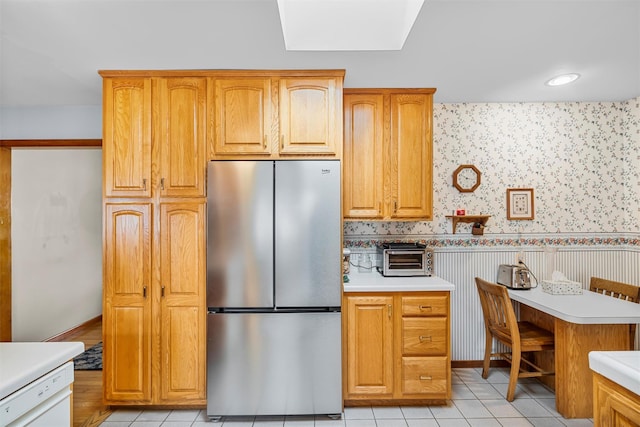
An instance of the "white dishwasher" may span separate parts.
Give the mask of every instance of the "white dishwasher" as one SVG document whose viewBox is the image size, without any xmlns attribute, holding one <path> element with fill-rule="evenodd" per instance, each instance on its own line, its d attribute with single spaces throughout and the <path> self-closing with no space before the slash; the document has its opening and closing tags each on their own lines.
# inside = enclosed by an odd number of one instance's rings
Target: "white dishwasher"
<svg viewBox="0 0 640 427">
<path fill-rule="evenodd" d="M 40 427 L 71 427 L 71 385 L 74 380 L 74 371 L 73 362 L 68 362 L 62 365 L 0 400 L 0 426 L 15 427 L 21 426 Z"/>
</svg>

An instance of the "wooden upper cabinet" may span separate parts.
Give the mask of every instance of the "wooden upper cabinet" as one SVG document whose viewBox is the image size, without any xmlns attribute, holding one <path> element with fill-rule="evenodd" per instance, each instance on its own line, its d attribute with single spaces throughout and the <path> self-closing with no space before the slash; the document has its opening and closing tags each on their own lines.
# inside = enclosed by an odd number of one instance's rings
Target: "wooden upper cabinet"
<svg viewBox="0 0 640 427">
<path fill-rule="evenodd" d="M 104 196 L 109 197 L 149 197 L 151 193 L 151 78 L 105 78 L 103 84 L 103 158 Z"/>
<path fill-rule="evenodd" d="M 432 99 L 435 89 L 344 89 L 344 139 L 343 214 L 345 219 L 432 220 Z"/>
<path fill-rule="evenodd" d="M 154 120 L 154 145 L 159 156 L 158 179 L 157 186 L 161 196 L 205 196 L 205 186 L 206 162 L 205 154 L 207 79 L 202 77 L 157 78 L 154 94 L 155 111 L 159 114 Z"/>
<path fill-rule="evenodd" d="M 423 94 L 391 94 L 391 134 L 390 145 L 391 163 L 390 177 L 392 209 L 391 218 L 414 218 L 431 219 L 432 211 L 432 96 Z"/>
<path fill-rule="evenodd" d="M 205 152 L 206 126 L 206 78 L 180 77 L 157 78 L 129 77 L 112 77 L 104 79 L 103 134 L 103 159 L 104 197 L 152 197 L 157 191 L 162 196 L 204 196 L 206 163 Z"/>
<path fill-rule="evenodd" d="M 340 155 L 342 143 L 342 79 L 334 78 L 280 78 L 280 146 L 279 153 L 286 155 L 299 155 L 312 154 L 330 156 Z"/>
<path fill-rule="evenodd" d="M 344 114 L 343 189 L 343 209 L 345 217 L 356 218 L 370 218 L 381 219 L 383 215 L 384 191 L 384 143 L 383 134 L 384 96 L 380 94 L 344 94 Z"/>
<path fill-rule="evenodd" d="M 277 141 L 277 129 L 274 134 L 273 125 L 274 121 L 272 115 L 271 78 L 235 78 L 223 79 L 210 79 L 210 86 L 214 92 L 213 98 L 215 130 L 214 141 L 214 152 L 219 155 L 240 154 L 270 155 L 274 135 Z"/>
</svg>

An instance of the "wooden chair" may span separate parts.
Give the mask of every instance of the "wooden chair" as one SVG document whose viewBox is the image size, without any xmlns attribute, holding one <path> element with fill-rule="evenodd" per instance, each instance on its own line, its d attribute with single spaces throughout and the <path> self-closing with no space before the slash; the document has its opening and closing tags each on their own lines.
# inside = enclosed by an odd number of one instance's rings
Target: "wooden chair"
<svg viewBox="0 0 640 427">
<path fill-rule="evenodd" d="M 590 291 L 599 293 L 632 302 L 640 303 L 640 287 L 638 286 L 596 277 L 591 277 L 590 284 Z M 633 350 L 635 346 L 636 325 L 631 323 L 629 332 L 630 338 L 630 345 L 629 349 Z"/>
<path fill-rule="evenodd" d="M 530 360 L 524 358 L 522 353 L 550 350 L 554 350 L 554 334 L 528 322 L 521 322 L 517 321 L 511 300 L 506 287 L 483 280 L 475 277 L 476 284 L 479 294 L 484 318 L 486 337 L 486 342 L 483 366 L 482 377 L 486 379 L 488 377 L 491 357 L 499 357 L 508 361 L 511 365 L 506 399 L 512 402 L 514 398 L 517 378 L 539 377 L 545 375 L 553 375 L 554 371 L 545 371 Z M 511 353 L 492 353 L 493 338 L 511 349 Z M 527 364 L 529 370 L 521 369 L 521 363 Z"/>
</svg>

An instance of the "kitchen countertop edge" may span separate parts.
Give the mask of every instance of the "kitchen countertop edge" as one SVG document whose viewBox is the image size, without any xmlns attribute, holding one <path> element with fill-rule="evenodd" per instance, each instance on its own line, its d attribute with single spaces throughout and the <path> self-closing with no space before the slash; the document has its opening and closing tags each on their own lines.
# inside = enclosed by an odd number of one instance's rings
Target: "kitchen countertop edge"
<svg viewBox="0 0 640 427">
<path fill-rule="evenodd" d="M 640 396 L 640 351 L 591 351 L 589 354 L 589 365 L 591 370 L 603 376 L 636 394 Z"/>
<path fill-rule="evenodd" d="M 84 351 L 84 344 L 80 342 L 0 342 L 0 349 L 0 387 L 0 399 L 3 399 L 44 375 L 74 358 Z"/>
<path fill-rule="evenodd" d="M 352 270 L 348 275 L 350 281 L 343 283 L 343 290 L 345 293 L 362 292 L 413 292 L 436 291 L 451 291 L 455 290 L 455 285 L 437 276 L 388 277 L 382 276 L 379 272 L 361 273 Z"/>
</svg>

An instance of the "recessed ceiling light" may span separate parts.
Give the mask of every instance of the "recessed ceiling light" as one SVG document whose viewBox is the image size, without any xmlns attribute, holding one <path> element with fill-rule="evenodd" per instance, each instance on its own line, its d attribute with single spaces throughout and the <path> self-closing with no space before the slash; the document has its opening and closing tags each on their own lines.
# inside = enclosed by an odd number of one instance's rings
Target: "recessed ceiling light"
<svg viewBox="0 0 640 427">
<path fill-rule="evenodd" d="M 580 75 L 576 73 L 567 73 L 569 74 L 565 74 L 557 76 L 551 79 L 546 82 L 546 85 L 551 86 L 559 86 L 567 84 L 572 82 L 576 80 L 580 77 Z"/>
</svg>

